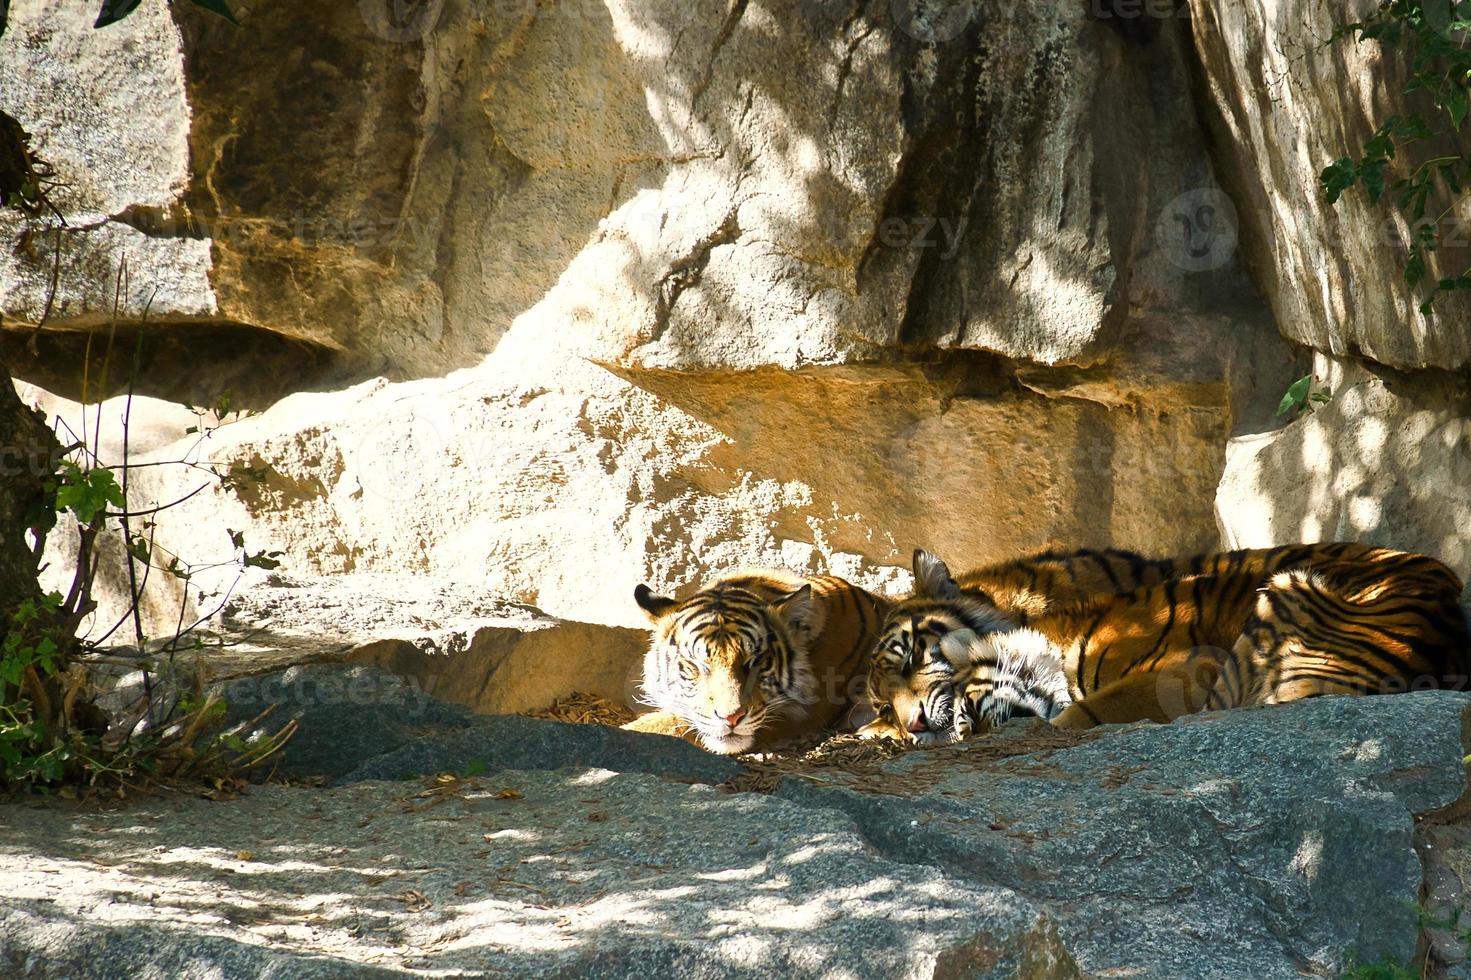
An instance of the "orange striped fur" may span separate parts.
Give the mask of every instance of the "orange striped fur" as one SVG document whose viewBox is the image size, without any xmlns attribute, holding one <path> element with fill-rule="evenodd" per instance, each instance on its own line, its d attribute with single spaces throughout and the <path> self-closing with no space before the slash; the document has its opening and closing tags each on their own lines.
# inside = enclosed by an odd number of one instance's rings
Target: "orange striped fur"
<svg viewBox="0 0 1471 980">
<path fill-rule="evenodd" d="M 1201 555 L 1190 559 L 1136 562 L 1126 590 L 1056 589 L 1068 576 L 1040 585 L 1052 591 L 1017 613 L 985 588 L 993 568 L 951 579 L 944 563 L 922 552 L 916 554 L 916 595 L 891 609 L 871 670 L 868 693 L 881 717 L 868 734 L 902 733 L 920 742 L 949 740 L 1017 715 L 1037 714 L 1068 728 L 1151 719 L 1163 722 L 1192 711 L 1284 702 L 1317 695 L 1386 693 L 1420 687 L 1466 687 L 1471 641 L 1459 602 L 1461 582 L 1451 570 L 1433 558 L 1357 544 L 1334 543 Z"/>
</svg>

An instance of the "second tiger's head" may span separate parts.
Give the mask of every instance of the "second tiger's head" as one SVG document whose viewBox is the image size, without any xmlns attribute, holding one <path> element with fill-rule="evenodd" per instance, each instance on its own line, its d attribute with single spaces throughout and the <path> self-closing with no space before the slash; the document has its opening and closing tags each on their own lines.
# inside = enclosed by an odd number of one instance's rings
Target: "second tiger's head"
<svg viewBox="0 0 1471 980">
<path fill-rule="evenodd" d="M 929 745 L 961 737 L 975 725 L 996 723 L 1035 710 L 1028 706 L 1033 699 L 1016 690 L 1006 659 L 994 648 L 993 636 L 1015 628 L 981 591 L 962 591 L 941 559 L 921 549 L 914 556 L 915 593 L 889 610 L 871 663 L 866 690 L 871 709 L 881 725 L 904 732 L 911 741 Z"/>
</svg>

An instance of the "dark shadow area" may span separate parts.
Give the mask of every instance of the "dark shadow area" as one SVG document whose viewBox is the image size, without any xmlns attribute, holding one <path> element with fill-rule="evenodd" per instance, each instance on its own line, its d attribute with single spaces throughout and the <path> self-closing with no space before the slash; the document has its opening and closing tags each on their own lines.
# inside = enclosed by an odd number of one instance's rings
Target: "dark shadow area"
<svg viewBox="0 0 1471 980">
<path fill-rule="evenodd" d="M 295 391 L 344 386 L 352 380 L 340 363 L 341 352 L 244 324 L 217 322 L 153 322 L 123 321 L 111 335 L 105 326 L 92 331 L 48 329 L 36 334 L 24 327 L 0 332 L 0 354 L 16 378 L 73 401 L 81 401 L 84 376 L 87 381 L 87 400 L 91 402 L 126 393 L 131 374 L 136 395 L 213 407 L 223 392 L 229 391 L 231 410 L 262 410 Z"/>
</svg>

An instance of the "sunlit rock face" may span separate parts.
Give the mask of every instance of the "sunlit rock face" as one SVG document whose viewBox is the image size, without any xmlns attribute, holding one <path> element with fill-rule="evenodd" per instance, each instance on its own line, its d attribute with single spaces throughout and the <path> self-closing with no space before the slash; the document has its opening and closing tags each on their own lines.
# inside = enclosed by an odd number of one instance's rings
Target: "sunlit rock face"
<svg viewBox="0 0 1471 980">
<path fill-rule="evenodd" d="M 1371 206 L 1357 190 L 1330 207 L 1317 177 L 1327 163 L 1357 151 L 1388 116 L 1406 111 L 1404 54 L 1369 43 L 1323 44 L 1337 25 L 1369 14 L 1373 1 L 1320 5 L 1191 0 L 1192 30 L 1205 78 L 1220 175 L 1239 206 L 1244 261 L 1284 335 L 1319 350 L 1314 368 L 1331 400 L 1279 431 L 1234 439 L 1216 504 L 1227 545 L 1250 546 L 1337 539 L 1358 539 L 1427 552 L 1448 561 L 1463 578 L 1471 572 L 1471 446 L 1471 375 L 1471 300 L 1464 294 L 1441 295 L 1433 319 L 1419 314 L 1420 293 L 1405 287 L 1402 277 L 1408 228 L 1390 208 Z M 1445 247 L 1433 254 L 1427 281 L 1462 271 L 1471 261 L 1461 212 L 1445 216 Z M 1429 143 L 1406 150 L 1410 167 L 1439 150 Z"/>
<path fill-rule="evenodd" d="M 261 4 L 236 27 L 196 10 L 147 10 L 96 33 L 73 5 L 41 1 L 15 10 L 0 56 L 0 102 L 37 133 L 37 148 L 76 182 L 56 196 L 70 219 L 53 325 L 95 325 L 111 315 L 115 266 L 129 257 L 121 318 L 244 324 L 310 343 L 353 368 L 408 378 L 479 364 L 512 328 L 528 342 L 630 367 L 712 371 L 893 360 L 929 348 L 978 348 L 1045 364 L 1105 362 L 1137 310 L 1224 305 L 1241 292 L 1230 251 L 1235 229 L 1199 227 L 1192 197 L 1216 193 L 1190 102 L 1185 23 L 1127 22 L 1068 1 L 963 4 L 933 24 L 905 3 L 850 10 L 794 3 L 660 2 L 557 5 L 362 2 L 357 4 Z M 23 320 L 41 315 L 52 268 L 48 246 L 0 258 L 0 310 Z"/>
<path fill-rule="evenodd" d="M 1328 353 L 1357 355 L 1397 368 L 1460 368 L 1471 362 L 1471 294 L 1442 295 L 1432 319 L 1419 313 L 1420 295 L 1403 287 L 1402 272 L 1410 228 L 1391 208 L 1371 206 L 1357 189 L 1333 205 L 1327 205 L 1317 176 L 1331 161 L 1357 152 L 1389 116 L 1428 105 L 1401 96 L 1407 75 L 1402 51 L 1385 52 L 1377 43 L 1324 44 L 1339 25 L 1365 17 L 1378 6 L 1373 0 L 1326 4 L 1283 4 L 1261 0 L 1189 0 L 1193 31 L 1211 104 L 1221 178 L 1238 204 L 1247 262 L 1284 335 Z M 1432 255 L 1425 282 L 1462 273 L 1471 261 L 1464 230 L 1467 215 L 1464 206 L 1443 218 L 1445 247 Z M 1428 140 L 1407 150 L 1405 171 L 1445 149 Z"/>
<path fill-rule="evenodd" d="M 223 388 L 261 414 L 218 429 L 198 450 L 233 478 L 157 515 L 158 543 L 196 562 L 228 559 L 232 528 L 302 581 L 403 574 L 533 605 L 555 617 L 616 626 L 640 626 L 633 585 L 676 591 L 740 565 L 839 573 L 878 591 L 904 591 L 911 550 L 929 546 L 961 568 L 1039 548 L 1115 545 L 1164 554 L 1211 549 L 1218 542 L 1212 508 L 1227 437 L 1265 425 L 1293 361 L 1238 264 L 1237 230 L 1197 122 L 1187 21 L 1123 18 L 1067 0 L 959 5 L 945 15 L 903 2 L 854 8 L 774 3 L 420 4 L 401 22 L 367 0 L 357 4 L 258 4 L 237 28 L 184 5 L 99 32 L 43 2 L 15 13 L 0 58 L 0 106 L 20 116 L 59 167 L 87 168 L 93 146 L 126 146 L 155 115 L 165 131 L 134 168 L 99 156 L 91 187 L 60 192 L 62 207 L 90 217 L 69 234 L 52 326 L 82 329 L 108 320 L 119 259 L 129 256 L 119 315 L 124 350 L 141 336 L 134 461 L 177 459 L 197 441 L 176 402 L 208 403 Z M 6 353 L 51 412 L 76 420 L 82 342 L 48 330 L 34 356 L 12 335 Z M 45 241 L 0 260 L 0 309 L 21 322 L 39 317 L 51 268 Z M 136 471 L 134 504 L 169 503 L 197 489 L 199 472 L 160 466 Z M 73 118 L 99 77 L 147 90 L 146 110 Z M 160 575 L 144 611 L 153 634 L 204 603 Z M 100 71 L 125 48 L 152 68 L 124 79 Z M 121 402 L 105 405 L 102 442 L 119 458 Z M 105 549 L 114 601 L 125 584 L 119 548 Z M 200 583 L 227 590 L 228 566 Z M 251 569 L 240 588 L 259 588 L 269 575 Z"/>
<path fill-rule="evenodd" d="M 1465 576 L 1471 565 L 1471 397 L 1463 378 L 1426 372 L 1409 375 L 1384 369 L 1371 371 L 1360 362 L 1319 355 L 1314 369 L 1332 395 L 1328 402 L 1279 431 L 1234 440 L 1228 449 L 1226 469 L 1216 501 L 1226 543 L 1241 547 L 1258 547 L 1291 541 L 1360 540 L 1434 554 Z"/>
</svg>

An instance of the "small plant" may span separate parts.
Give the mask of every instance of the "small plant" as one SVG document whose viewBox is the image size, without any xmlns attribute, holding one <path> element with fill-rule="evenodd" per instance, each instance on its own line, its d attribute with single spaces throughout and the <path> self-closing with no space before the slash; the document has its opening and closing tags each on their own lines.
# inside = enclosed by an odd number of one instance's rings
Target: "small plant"
<svg viewBox="0 0 1471 980">
<path fill-rule="evenodd" d="M 50 200 L 49 192 L 59 185 L 52 167 L 33 152 L 30 146 L 31 137 L 14 117 L 0 110 L 0 207 L 9 208 L 28 218 L 38 218 L 48 211 L 61 217 Z M 0 24 L 3 24 L 4 3 L 0 1 Z"/>
<path fill-rule="evenodd" d="M 140 6 L 141 0 L 103 0 L 93 29 L 105 27 L 122 20 L 132 13 Z M 189 0 L 196 6 L 203 8 L 221 16 L 233 23 L 239 24 L 226 0 Z M 7 26 L 9 0 L 0 0 L 0 36 L 3 36 Z"/>
<path fill-rule="evenodd" d="M 1429 114 L 1417 111 L 1391 115 L 1381 123 L 1356 156 L 1343 156 L 1322 170 L 1319 182 L 1330 205 L 1354 186 L 1361 187 L 1372 205 L 1388 199 L 1412 226 L 1403 275 L 1411 289 L 1421 286 L 1427 275 L 1428 256 L 1443 245 L 1442 224 L 1456 213 L 1471 192 L 1471 154 L 1463 138 L 1471 102 L 1471 46 L 1466 43 L 1471 27 L 1471 0 L 1385 0 L 1368 19 L 1339 26 L 1328 42 L 1372 41 L 1387 47 L 1403 45 L 1411 54 L 1410 79 L 1402 93 L 1406 98 L 1420 92 L 1434 111 Z M 1419 307 L 1422 314 L 1430 317 L 1439 294 L 1471 289 L 1470 269 L 1434 280 Z M 1454 149 L 1394 170 L 1408 146 L 1434 140 Z"/>
<path fill-rule="evenodd" d="M 1342 975 L 1342 980 L 1421 980 L 1421 972 L 1413 971 L 1395 963 L 1387 955 L 1374 963 L 1359 963 L 1351 952 Z"/>
<path fill-rule="evenodd" d="M 87 403 L 90 390 L 106 391 L 116 329 L 116 307 L 96 386 L 91 376 L 91 339 L 83 361 L 81 431 L 56 423 L 66 443 L 41 484 L 41 503 L 31 515 L 33 560 L 38 564 L 48 534 L 64 520 L 75 533 L 75 571 L 67 591 L 22 598 L 0 618 L 0 789 L 77 795 L 105 788 L 118 794 L 167 783 L 205 784 L 210 795 L 230 792 L 245 771 L 270 761 L 295 731 L 294 723 L 248 741 L 240 733 L 257 730 L 266 714 L 221 732 L 226 705 L 195 686 L 183 691 L 174 662 L 177 652 L 204 646 L 195 630 L 222 610 L 235 584 L 209 594 L 196 585 L 196 576 L 211 570 L 234 567 L 236 584 L 247 568 L 277 568 L 281 551 L 249 551 L 242 533 L 228 529 L 229 556 L 211 563 L 189 563 L 157 543 L 154 517 L 214 484 L 230 489 L 228 477 L 199 455 L 199 448 L 219 426 L 241 416 L 227 391 L 208 409 L 194 410 L 200 424 L 189 429 L 195 438 L 182 459 L 129 463 L 128 428 L 132 405 L 131 383 L 122 412 L 122 459 L 116 463 L 98 457 L 104 415 L 100 400 L 94 415 Z M 98 571 L 97 539 L 105 533 L 118 533 L 124 542 L 129 604 L 117 622 L 81 627 L 97 609 L 92 587 Z M 130 476 L 141 466 L 175 465 L 207 476 L 198 487 L 176 500 L 139 510 L 130 506 Z M 143 695 L 109 716 L 96 707 L 93 672 L 99 663 L 120 664 L 142 672 Z M 151 575 L 157 572 L 180 582 L 178 616 L 162 638 L 147 637 L 139 607 Z M 136 656 L 129 659 L 102 646 L 126 625 L 131 625 Z M 126 263 L 119 267 L 117 297 L 125 294 Z M 188 617 L 190 599 L 196 599 L 204 615 Z M 140 356 L 134 349 L 132 376 L 136 377 Z"/>
<path fill-rule="evenodd" d="M 1315 405 L 1329 402 L 1332 393 L 1325 388 L 1314 387 L 1321 384 L 1315 376 L 1310 374 L 1298 379 L 1290 385 L 1280 402 L 1275 414 L 1279 417 L 1290 414 L 1293 419 L 1304 412 L 1311 413 Z"/>
<path fill-rule="evenodd" d="M 1401 965 L 1386 955 L 1371 963 L 1359 963 L 1356 951 L 1350 950 L 1346 959 L 1341 980 L 1420 980 L 1427 975 L 1430 954 L 1427 947 L 1424 962 Z M 1446 932 L 1464 950 L 1471 949 L 1471 927 L 1462 924 L 1463 908 L 1457 905 L 1446 918 L 1438 918 L 1421 905 L 1416 904 L 1412 906 L 1417 914 L 1417 926 L 1421 931 L 1432 930 Z"/>
</svg>

